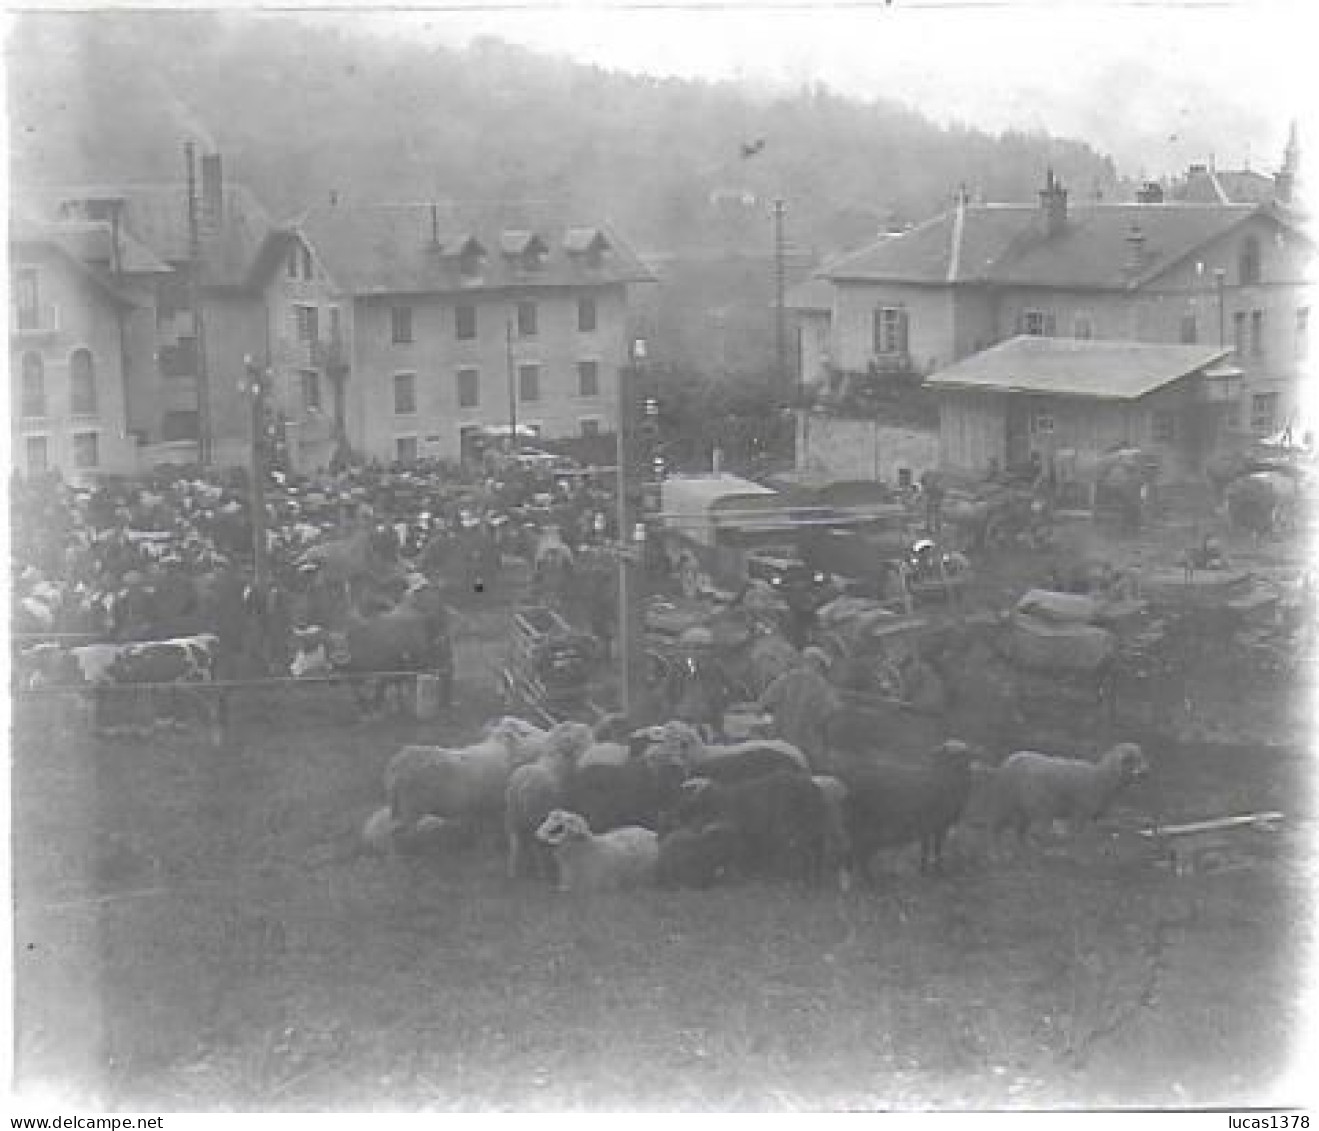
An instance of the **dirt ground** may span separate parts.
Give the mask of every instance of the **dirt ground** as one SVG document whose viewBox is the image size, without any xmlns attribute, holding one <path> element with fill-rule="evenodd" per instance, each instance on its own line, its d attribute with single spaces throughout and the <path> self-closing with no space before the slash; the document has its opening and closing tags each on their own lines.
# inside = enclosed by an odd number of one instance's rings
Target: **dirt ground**
<svg viewBox="0 0 1319 1131">
<path fill-rule="evenodd" d="M 367 857 L 357 850 L 361 822 L 381 801 L 381 768 L 403 741 L 459 742 L 500 709 L 488 665 L 501 655 L 500 614 L 469 606 L 459 619 L 460 688 L 454 717 L 432 724 L 401 717 L 359 724 L 347 691 L 315 687 L 260 691 L 237 704 L 228 746 L 216 750 L 191 733 L 94 743 L 76 699 L 16 701 L 13 738 L 17 1083 L 100 1107 L 142 1110 L 561 1110 L 566 1109 L 749 1110 L 1166 1106 L 1295 1103 L 1313 1099 L 1294 1063 L 1313 1022 L 1303 1011 L 1315 887 L 1313 767 L 1301 689 L 1242 685 L 1208 655 L 1197 666 L 1198 730 L 1169 705 L 1166 687 L 1131 697 L 1114 736 L 1143 742 L 1153 774 L 1121 800 L 1100 837 L 1061 839 L 992 863 L 974 821 L 956 831 L 945 875 L 920 877 L 912 851 L 886 854 L 876 887 L 843 893 L 766 882 L 692 893 L 650 891 L 584 899 L 505 879 L 500 851 L 491 844 L 412 864 Z M 1178 876 L 1139 833 L 1151 824 L 1266 810 L 1285 814 L 1280 832 L 1238 834 L 1230 851 Z M 1092 753 L 1097 736 L 1077 723 L 1021 736 L 1019 743 L 1064 753 Z"/>
</svg>

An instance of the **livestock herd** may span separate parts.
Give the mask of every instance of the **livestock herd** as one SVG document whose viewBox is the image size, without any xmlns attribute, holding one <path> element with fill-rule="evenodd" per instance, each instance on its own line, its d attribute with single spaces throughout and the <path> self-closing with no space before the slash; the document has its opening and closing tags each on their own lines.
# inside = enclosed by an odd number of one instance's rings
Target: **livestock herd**
<svg viewBox="0 0 1319 1131">
<path fill-rule="evenodd" d="M 873 883 L 872 861 L 880 850 L 919 844 L 921 871 L 942 868 L 947 834 L 964 819 L 974 793 L 982 794 L 977 810 L 996 852 L 1008 831 L 1025 843 L 1040 826 L 1064 820 L 1077 829 L 1101 818 L 1120 791 L 1149 772 L 1140 746 L 1119 742 L 1093 763 L 1020 750 L 993 768 L 982 750 L 955 738 L 901 757 L 859 747 L 812 761 L 797 746 L 773 737 L 723 745 L 707 743 L 691 725 L 678 721 L 632 730 L 621 716 L 607 716 L 593 727 L 569 721 L 544 729 L 508 715 L 487 725 L 479 742 L 462 748 L 407 745 L 390 760 L 384 772 L 385 805 L 373 813 L 362 830 L 365 850 L 391 856 L 449 853 L 455 846 L 504 841 L 508 879 L 531 878 L 572 893 L 647 886 L 702 888 L 743 878 L 778 878 L 850 888 L 856 878 Z"/>
</svg>

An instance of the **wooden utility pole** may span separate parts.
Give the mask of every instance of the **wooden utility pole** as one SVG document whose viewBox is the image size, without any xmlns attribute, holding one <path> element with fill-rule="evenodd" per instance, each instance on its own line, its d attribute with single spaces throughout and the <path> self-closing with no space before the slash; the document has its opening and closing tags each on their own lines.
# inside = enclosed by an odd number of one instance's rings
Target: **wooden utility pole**
<svg viewBox="0 0 1319 1131">
<path fill-rule="evenodd" d="M 514 336 L 513 323 L 510 319 L 506 326 L 506 353 L 509 419 L 509 454 L 515 454 L 518 450 L 517 391 L 513 344 Z"/>
<path fill-rule="evenodd" d="M 640 645 L 643 627 L 640 561 L 643 545 L 634 538 L 636 517 L 629 504 L 628 479 L 632 433 L 635 386 L 638 364 L 645 354 L 645 343 L 639 339 L 629 350 L 623 365 L 619 367 L 616 442 L 616 463 L 618 582 L 618 663 L 621 713 L 630 718 L 639 701 Z"/>
<path fill-rule="evenodd" d="M 784 228 L 785 202 L 781 197 L 774 200 L 775 284 L 775 352 L 777 385 L 781 395 L 786 395 L 789 382 L 786 352 L 786 331 L 785 286 L 786 274 Z"/>
<path fill-rule="evenodd" d="M 194 378 L 196 383 L 198 424 L 198 463 L 204 467 L 209 466 L 212 458 L 212 445 L 208 378 L 201 293 L 201 278 L 203 259 L 196 180 L 194 142 L 188 141 L 184 145 L 187 177 L 187 212 L 189 243 L 189 303 L 194 321 L 194 339 L 195 357 Z"/>
</svg>

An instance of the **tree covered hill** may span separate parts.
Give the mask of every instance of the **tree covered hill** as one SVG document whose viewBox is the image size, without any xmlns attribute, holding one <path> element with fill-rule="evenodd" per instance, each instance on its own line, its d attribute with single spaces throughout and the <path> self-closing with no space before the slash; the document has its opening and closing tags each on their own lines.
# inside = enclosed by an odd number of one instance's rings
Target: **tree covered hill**
<svg viewBox="0 0 1319 1131">
<path fill-rule="evenodd" d="M 897 102 L 860 102 L 815 86 L 786 97 L 759 96 L 731 83 L 657 79 L 607 72 L 486 39 L 459 50 L 311 24 L 290 14 L 108 13 L 24 15 L 13 24 L 8 45 L 12 176 L 16 182 L 181 178 L 186 138 L 224 153 L 227 173 L 251 184 L 277 217 L 291 215 L 334 191 L 343 199 L 531 199 L 561 202 L 583 216 L 606 216 L 644 250 L 766 253 L 773 244 L 768 202 L 778 195 L 789 201 L 789 238 L 801 250 L 819 255 L 864 241 L 885 225 L 919 220 L 945 207 L 960 184 L 990 200 L 1031 200 L 1050 163 L 1078 196 L 1120 191 L 1113 162 L 1081 142 L 1014 133 L 995 136 L 963 127 L 943 128 Z"/>
</svg>

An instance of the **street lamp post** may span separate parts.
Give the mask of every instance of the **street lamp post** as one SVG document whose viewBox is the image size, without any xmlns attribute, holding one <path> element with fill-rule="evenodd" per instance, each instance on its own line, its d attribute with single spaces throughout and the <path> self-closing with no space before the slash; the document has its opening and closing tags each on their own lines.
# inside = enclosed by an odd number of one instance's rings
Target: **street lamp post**
<svg viewBox="0 0 1319 1131">
<path fill-rule="evenodd" d="M 247 377 L 245 392 L 250 396 L 251 414 L 251 519 L 253 542 L 253 583 L 259 588 L 264 585 L 267 573 L 266 560 L 266 519 L 264 495 L 264 476 L 265 472 L 262 443 L 265 426 L 265 407 L 270 370 L 259 366 L 250 355 L 244 358 Z"/>
</svg>

